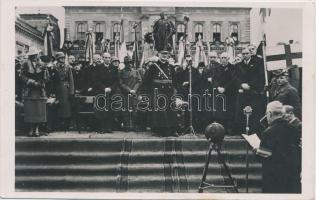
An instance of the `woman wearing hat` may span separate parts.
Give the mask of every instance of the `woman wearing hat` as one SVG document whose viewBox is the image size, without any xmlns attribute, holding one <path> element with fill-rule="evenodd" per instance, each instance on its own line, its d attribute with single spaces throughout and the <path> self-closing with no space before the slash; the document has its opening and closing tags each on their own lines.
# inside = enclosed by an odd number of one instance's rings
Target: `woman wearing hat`
<svg viewBox="0 0 316 200">
<path fill-rule="evenodd" d="M 47 71 L 43 66 L 43 64 L 40 59 L 39 56 L 40 51 L 33 51 L 28 54 L 29 58 L 27 62 L 23 63 L 22 68 L 22 78 L 24 85 L 23 95 L 24 105 L 24 111 L 25 115 L 24 120 L 26 123 L 30 124 L 30 130 L 27 136 L 40 136 L 39 129 L 39 125 L 46 122 L 46 99 L 47 101 L 45 90 L 45 84 L 49 78 Z"/>
</svg>

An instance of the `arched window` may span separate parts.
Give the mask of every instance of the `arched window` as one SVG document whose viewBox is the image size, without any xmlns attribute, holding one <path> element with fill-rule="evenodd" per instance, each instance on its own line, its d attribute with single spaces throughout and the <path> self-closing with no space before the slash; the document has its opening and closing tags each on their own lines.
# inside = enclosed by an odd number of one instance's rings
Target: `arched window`
<svg viewBox="0 0 316 200">
<path fill-rule="evenodd" d="M 103 38 L 103 33 L 102 24 L 100 23 L 96 23 L 95 26 L 95 44 L 99 44 L 100 45 Z"/>
<path fill-rule="evenodd" d="M 121 41 L 121 24 L 119 23 L 115 23 L 113 26 L 113 41 L 115 42 L 117 40 Z"/>
<path fill-rule="evenodd" d="M 177 40 L 179 41 L 180 38 L 184 36 L 185 36 L 185 25 L 181 23 L 177 25 Z"/>
<path fill-rule="evenodd" d="M 237 42 L 238 40 L 238 25 L 236 24 L 232 24 L 230 28 L 231 32 L 231 37 L 235 38 Z"/>
<path fill-rule="evenodd" d="M 203 39 L 203 24 L 198 23 L 198 24 L 195 25 L 195 41 L 198 41 L 199 35 L 201 36 L 201 39 Z"/>
<path fill-rule="evenodd" d="M 85 38 L 85 34 L 87 30 L 86 28 L 86 24 L 84 23 L 79 23 L 77 26 L 77 39 L 80 40 L 84 40 Z"/>
<path fill-rule="evenodd" d="M 221 42 L 221 25 L 217 23 L 213 25 L 213 42 L 214 42 L 216 41 Z"/>
</svg>

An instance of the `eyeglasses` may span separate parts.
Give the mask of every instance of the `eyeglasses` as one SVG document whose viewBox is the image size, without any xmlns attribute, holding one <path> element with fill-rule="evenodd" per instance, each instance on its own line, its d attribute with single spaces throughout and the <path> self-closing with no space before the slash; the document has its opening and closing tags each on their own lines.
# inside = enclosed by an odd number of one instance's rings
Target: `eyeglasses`
<svg viewBox="0 0 316 200">
<path fill-rule="evenodd" d="M 227 57 L 221 57 L 221 59 L 227 59 Z"/>
<path fill-rule="evenodd" d="M 248 55 L 250 53 L 241 53 L 244 55 Z"/>
<path fill-rule="evenodd" d="M 110 59 L 112 57 L 102 57 L 105 59 Z"/>
</svg>

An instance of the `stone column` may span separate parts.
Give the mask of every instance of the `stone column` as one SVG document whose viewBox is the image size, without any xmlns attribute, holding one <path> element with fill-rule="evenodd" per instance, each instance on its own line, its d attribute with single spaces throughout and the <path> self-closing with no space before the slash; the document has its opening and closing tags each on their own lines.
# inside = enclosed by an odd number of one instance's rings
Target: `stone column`
<svg viewBox="0 0 316 200">
<path fill-rule="evenodd" d="M 111 29 L 112 31 L 111 22 L 109 21 L 105 21 L 105 39 L 110 39 L 111 41 Z"/>
</svg>

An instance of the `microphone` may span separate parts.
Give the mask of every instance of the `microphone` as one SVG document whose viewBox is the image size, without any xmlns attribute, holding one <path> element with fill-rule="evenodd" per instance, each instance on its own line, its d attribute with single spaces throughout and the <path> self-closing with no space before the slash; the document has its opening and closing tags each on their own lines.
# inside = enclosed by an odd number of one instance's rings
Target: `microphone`
<svg viewBox="0 0 316 200">
<path fill-rule="evenodd" d="M 243 109 L 244 115 L 251 115 L 252 114 L 252 110 L 251 106 L 247 106 Z"/>
</svg>

